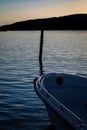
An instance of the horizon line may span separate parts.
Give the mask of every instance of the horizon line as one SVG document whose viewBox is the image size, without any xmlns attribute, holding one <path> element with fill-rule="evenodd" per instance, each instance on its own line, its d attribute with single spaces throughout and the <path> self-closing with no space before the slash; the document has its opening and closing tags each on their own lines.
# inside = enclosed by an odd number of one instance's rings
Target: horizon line
<svg viewBox="0 0 87 130">
<path fill-rule="evenodd" d="M 73 14 L 68 14 L 60 16 L 47 17 L 37 18 L 34 19 L 34 18 L 24 20 L 16 21 L 12 23 L 0 25 L 0 27 L 10 25 L 17 23 L 28 21 L 33 20 L 37 20 L 44 19 L 57 18 L 69 16 L 76 15 L 87 15 L 87 13 L 71 13 Z"/>
</svg>

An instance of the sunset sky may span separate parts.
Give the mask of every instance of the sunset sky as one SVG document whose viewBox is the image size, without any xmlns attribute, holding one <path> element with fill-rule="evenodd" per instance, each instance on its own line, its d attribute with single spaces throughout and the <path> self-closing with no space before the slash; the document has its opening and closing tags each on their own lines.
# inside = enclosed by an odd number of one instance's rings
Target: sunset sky
<svg viewBox="0 0 87 130">
<path fill-rule="evenodd" d="M 56 17 L 72 14 L 84 13 L 87 14 L 87 0 L 0 0 L 0 25 L 8 24 L 13 23 L 17 21 L 29 20 L 30 19 L 43 18 Z"/>
</svg>

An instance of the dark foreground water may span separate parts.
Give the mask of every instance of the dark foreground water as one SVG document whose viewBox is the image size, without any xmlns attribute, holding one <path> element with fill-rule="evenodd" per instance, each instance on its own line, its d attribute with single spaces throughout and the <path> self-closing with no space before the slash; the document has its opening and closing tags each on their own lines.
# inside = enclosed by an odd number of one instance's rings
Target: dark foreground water
<svg viewBox="0 0 87 130">
<path fill-rule="evenodd" d="M 50 122 L 48 117 L 47 112 L 43 103 L 36 94 L 34 90 L 33 83 L 34 78 L 38 77 L 40 73 L 39 67 L 38 56 L 39 49 L 40 33 L 39 31 L 31 31 L 29 32 L 0 32 L 0 130 L 50 130 Z M 43 53 L 43 67 L 44 73 L 52 72 L 73 73 L 87 73 L 87 31 L 56 31 L 52 32 L 45 32 L 44 44 Z"/>
</svg>

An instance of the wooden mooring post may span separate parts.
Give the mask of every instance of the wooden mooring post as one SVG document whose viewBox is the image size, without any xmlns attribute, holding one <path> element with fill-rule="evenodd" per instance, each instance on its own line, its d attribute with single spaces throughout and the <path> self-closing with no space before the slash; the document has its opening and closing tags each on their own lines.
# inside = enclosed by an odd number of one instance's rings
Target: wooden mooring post
<svg viewBox="0 0 87 130">
<path fill-rule="evenodd" d="M 44 34 L 44 30 L 41 30 L 40 43 L 39 55 L 39 59 L 40 69 L 40 75 L 44 74 L 43 73 L 43 68 L 42 59 L 43 47 L 43 40 Z"/>
</svg>

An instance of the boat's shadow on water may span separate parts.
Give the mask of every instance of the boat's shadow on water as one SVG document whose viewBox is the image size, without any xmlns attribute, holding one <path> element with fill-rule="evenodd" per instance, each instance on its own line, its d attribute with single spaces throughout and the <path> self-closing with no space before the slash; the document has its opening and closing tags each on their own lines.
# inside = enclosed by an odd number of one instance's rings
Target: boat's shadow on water
<svg viewBox="0 0 87 130">
<path fill-rule="evenodd" d="M 47 129 L 48 130 L 56 130 L 54 126 L 51 124 L 50 124 Z"/>
</svg>

